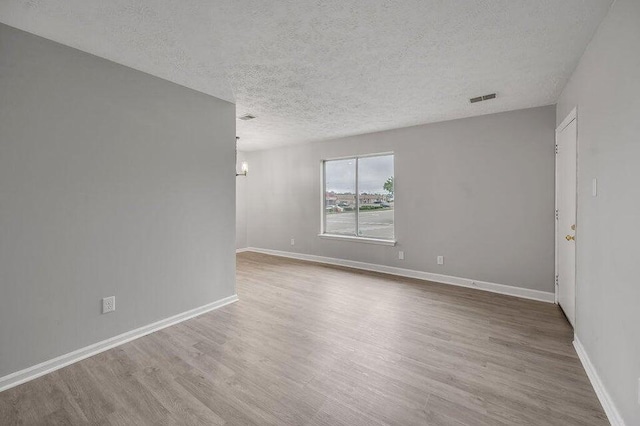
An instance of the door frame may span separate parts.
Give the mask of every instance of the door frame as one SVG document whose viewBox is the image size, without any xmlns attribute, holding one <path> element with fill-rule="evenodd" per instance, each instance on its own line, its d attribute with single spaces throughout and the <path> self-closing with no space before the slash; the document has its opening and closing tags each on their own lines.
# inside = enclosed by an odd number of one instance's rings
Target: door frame
<svg viewBox="0 0 640 426">
<path fill-rule="evenodd" d="M 574 278 L 575 278 L 574 306 L 577 299 L 578 284 L 577 275 L 577 266 L 578 262 L 577 251 L 577 245 L 579 242 L 577 237 L 579 228 L 578 223 L 578 188 L 579 182 L 578 178 L 579 174 L 579 146 L 577 106 L 575 106 L 568 114 L 555 131 L 555 198 L 554 227 L 555 229 L 554 238 L 555 266 L 554 271 L 554 282 L 555 304 L 559 305 L 559 296 L 558 292 L 559 286 L 558 274 L 559 264 L 558 241 L 559 241 L 558 216 L 559 177 L 558 150 L 558 134 L 562 132 L 566 127 L 574 121 L 576 121 L 576 186 L 575 190 L 576 216 L 576 225 L 574 245 L 576 253 Z M 577 324 L 577 311 L 576 309 L 574 321 L 574 331 Z"/>
</svg>

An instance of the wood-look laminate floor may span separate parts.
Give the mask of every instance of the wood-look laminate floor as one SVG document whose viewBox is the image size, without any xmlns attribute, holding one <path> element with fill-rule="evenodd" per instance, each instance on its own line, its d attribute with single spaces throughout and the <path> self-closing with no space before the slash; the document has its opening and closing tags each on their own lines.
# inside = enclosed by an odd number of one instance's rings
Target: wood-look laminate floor
<svg viewBox="0 0 640 426">
<path fill-rule="evenodd" d="M 0 424 L 89 424 L 318 425 L 602 425 L 609 424 L 571 344 L 572 331 L 557 306 L 451 286 L 284 259 L 253 253 L 238 254 L 238 293 L 241 301 L 118 347 L 0 394 Z"/>
</svg>

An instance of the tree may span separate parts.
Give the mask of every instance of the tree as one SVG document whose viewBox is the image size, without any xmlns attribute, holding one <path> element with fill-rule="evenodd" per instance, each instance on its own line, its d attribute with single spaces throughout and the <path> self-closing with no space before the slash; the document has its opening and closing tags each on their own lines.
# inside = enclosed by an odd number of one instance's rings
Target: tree
<svg viewBox="0 0 640 426">
<path fill-rule="evenodd" d="M 387 179 L 383 186 L 383 189 L 387 191 L 391 195 L 395 194 L 394 193 L 394 177 L 392 176 Z"/>
</svg>

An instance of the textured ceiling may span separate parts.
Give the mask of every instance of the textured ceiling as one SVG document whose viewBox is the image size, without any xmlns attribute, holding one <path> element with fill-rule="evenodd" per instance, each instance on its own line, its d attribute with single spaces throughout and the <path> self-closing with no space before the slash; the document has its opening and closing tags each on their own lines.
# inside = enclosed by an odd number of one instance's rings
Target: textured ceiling
<svg viewBox="0 0 640 426">
<path fill-rule="evenodd" d="M 612 0 L 273 0 L 0 0 L 0 21 L 7 24 L 236 103 L 238 116 L 248 113 L 258 116 L 254 121 L 237 121 L 241 149 L 251 150 L 349 135 L 554 103 Z M 468 98 L 497 91 L 498 99 L 471 105 Z"/>
</svg>

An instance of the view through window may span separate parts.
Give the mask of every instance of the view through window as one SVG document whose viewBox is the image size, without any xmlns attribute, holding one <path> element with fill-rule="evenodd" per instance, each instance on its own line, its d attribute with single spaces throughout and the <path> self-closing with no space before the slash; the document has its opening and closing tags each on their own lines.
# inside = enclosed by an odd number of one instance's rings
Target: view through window
<svg viewBox="0 0 640 426">
<path fill-rule="evenodd" d="M 324 161 L 324 186 L 325 190 L 324 213 L 324 234 L 349 236 L 389 240 L 394 240 L 394 154 L 385 154 Z"/>
</svg>

